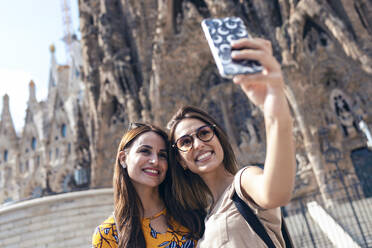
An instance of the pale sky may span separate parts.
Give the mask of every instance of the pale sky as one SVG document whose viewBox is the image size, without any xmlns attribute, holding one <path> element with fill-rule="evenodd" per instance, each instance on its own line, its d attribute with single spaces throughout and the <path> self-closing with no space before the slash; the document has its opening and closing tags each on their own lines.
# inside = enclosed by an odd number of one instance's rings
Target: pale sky
<svg viewBox="0 0 372 248">
<path fill-rule="evenodd" d="M 10 109 L 15 127 L 18 133 L 20 133 L 24 124 L 26 105 L 29 95 L 28 87 L 30 80 L 34 80 L 36 87 L 36 96 L 38 101 L 45 100 L 47 93 L 49 71 L 51 55 L 49 49 L 50 45 L 54 44 L 56 48 L 56 58 L 58 64 L 66 64 L 66 50 L 62 39 L 64 35 L 63 12 L 62 10 L 63 0 L 0 0 L 0 109 L 2 112 L 3 98 L 4 94 L 8 94 L 10 99 Z M 73 31 L 80 35 L 78 28 L 79 23 L 78 14 L 78 0 L 67 0 L 70 6 L 70 14 L 72 19 Z"/>
</svg>

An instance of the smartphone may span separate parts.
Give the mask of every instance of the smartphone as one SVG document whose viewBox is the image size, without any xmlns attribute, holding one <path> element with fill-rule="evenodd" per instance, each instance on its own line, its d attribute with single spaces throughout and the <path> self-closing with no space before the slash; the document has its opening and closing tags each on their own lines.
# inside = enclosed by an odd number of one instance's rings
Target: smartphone
<svg viewBox="0 0 372 248">
<path fill-rule="evenodd" d="M 245 26 L 243 21 L 238 17 L 227 17 L 225 18 L 214 18 L 204 19 L 201 24 L 219 72 L 222 77 L 230 79 L 235 75 L 240 74 L 251 74 L 260 72 L 264 69 L 257 61 L 251 60 L 232 60 L 231 55 L 231 41 L 250 37 Z"/>
</svg>

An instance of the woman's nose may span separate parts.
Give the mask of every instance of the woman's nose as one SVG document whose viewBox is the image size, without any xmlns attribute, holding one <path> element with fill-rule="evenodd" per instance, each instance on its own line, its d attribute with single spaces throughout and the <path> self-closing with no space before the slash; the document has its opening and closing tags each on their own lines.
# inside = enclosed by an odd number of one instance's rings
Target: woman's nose
<svg viewBox="0 0 372 248">
<path fill-rule="evenodd" d="M 204 145 L 204 142 L 197 137 L 194 137 L 193 144 L 194 149 Z"/>
<path fill-rule="evenodd" d="M 158 161 L 158 156 L 155 154 L 153 154 L 150 158 L 149 163 L 155 165 L 157 165 Z"/>
</svg>

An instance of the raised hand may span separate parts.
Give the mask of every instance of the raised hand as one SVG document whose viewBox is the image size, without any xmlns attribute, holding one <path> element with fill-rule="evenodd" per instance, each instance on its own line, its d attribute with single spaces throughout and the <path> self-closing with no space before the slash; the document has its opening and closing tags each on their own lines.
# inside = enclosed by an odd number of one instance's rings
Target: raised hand
<svg viewBox="0 0 372 248">
<path fill-rule="evenodd" d="M 232 51 L 232 58 L 236 60 L 248 59 L 260 62 L 264 69 L 261 73 L 252 74 L 238 75 L 233 78 L 233 82 L 240 85 L 242 89 L 251 101 L 261 109 L 265 115 L 274 117 L 284 113 L 283 111 L 288 112 L 288 106 L 285 98 L 284 89 L 284 83 L 280 65 L 273 55 L 272 50 L 271 42 L 260 38 L 253 38 L 251 39 L 243 39 L 235 41 L 232 45 L 232 49 L 240 49 Z"/>
</svg>

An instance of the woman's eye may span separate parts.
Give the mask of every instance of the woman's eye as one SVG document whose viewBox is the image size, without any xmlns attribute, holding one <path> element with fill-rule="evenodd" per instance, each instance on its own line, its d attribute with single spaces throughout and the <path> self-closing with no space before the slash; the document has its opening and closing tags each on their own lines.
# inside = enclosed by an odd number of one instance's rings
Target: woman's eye
<svg viewBox="0 0 372 248">
<path fill-rule="evenodd" d="M 146 154 L 150 154 L 152 152 L 148 149 L 142 149 L 138 152 Z"/>
<path fill-rule="evenodd" d="M 199 137 L 204 137 L 209 135 L 210 131 L 208 130 L 200 130 L 199 135 Z"/>
<path fill-rule="evenodd" d="M 161 153 L 160 152 L 159 157 L 163 159 L 167 159 L 168 157 L 166 153 Z"/>
<path fill-rule="evenodd" d="M 191 138 L 187 137 L 183 139 L 182 139 L 180 143 L 181 143 L 181 146 L 186 146 L 190 144 L 191 144 Z"/>
</svg>

